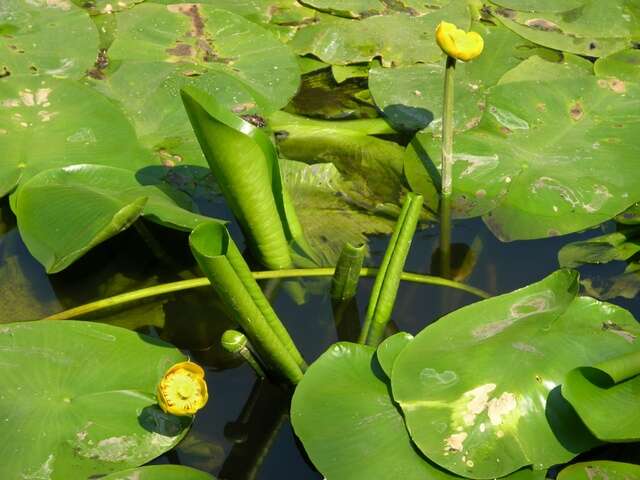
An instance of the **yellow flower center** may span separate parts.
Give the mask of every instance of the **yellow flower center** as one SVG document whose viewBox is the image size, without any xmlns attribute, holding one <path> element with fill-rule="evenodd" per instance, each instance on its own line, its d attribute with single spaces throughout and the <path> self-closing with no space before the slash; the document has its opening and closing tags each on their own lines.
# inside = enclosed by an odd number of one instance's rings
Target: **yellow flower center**
<svg viewBox="0 0 640 480">
<path fill-rule="evenodd" d="M 190 362 L 182 362 L 170 368 L 165 374 L 159 383 L 157 395 L 159 404 L 163 411 L 176 415 L 191 415 L 195 413 L 205 405 L 208 399 L 208 395 L 206 383 L 204 380 L 204 371 L 197 364 Z"/>
</svg>

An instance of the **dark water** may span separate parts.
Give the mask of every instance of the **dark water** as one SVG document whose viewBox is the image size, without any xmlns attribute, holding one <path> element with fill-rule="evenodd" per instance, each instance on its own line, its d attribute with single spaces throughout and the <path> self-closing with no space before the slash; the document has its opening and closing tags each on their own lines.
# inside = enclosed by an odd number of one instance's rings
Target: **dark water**
<svg viewBox="0 0 640 480">
<path fill-rule="evenodd" d="M 205 409 L 199 413 L 187 438 L 174 450 L 157 459 L 153 463 L 176 463 L 196 467 L 228 480 L 320 479 L 297 442 L 288 419 L 290 392 L 265 381 L 258 381 L 249 367 L 222 351 L 218 346 L 220 334 L 232 324 L 208 287 L 153 299 L 91 319 L 125 326 L 173 342 L 206 368 L 211 398 Z M 131 229 L 100 246 L 63 273 L 47 276 L 21 243 L 13 219 L 4 205 L 0 227 L 0 301 L 0 322 L 34 319 L 99 298 L 158 283 L 188 278 L 197 273 L 190 258 L 184 234 L 163 230 L 149 224 L 144 226 L 157 240 L 168 257 L 160 261 L 143 240 L 139 229 Z M 614 228 L 608 225 L 585 233 L 550 239 L 504 244 L 495 239 L 480 220 L 457 222 L 454 231 L 454 242 L 472 246 L 477 254 L 476 263 L 466 282 L 494 294 L 507 292 L 541 279 L 558 268 L 556 256 L 561 246 L 578 239 L 591 237 Z M 338 330 L 328 293 L 329 279 L 303 281 L 307 295 L 303 304 L 291 298 L 286 282 L 262 281 L 265 291 L 309 363 L 339 338 L 346 339 L 355 334 L 359 319 L 363 318 L 373 279 L 362 279 L 355 304 L 343 312 Z M 394 327 L 414 334 L 448 312 L 478 300 L 470 294 L 441 287 L 402 283 L 393 316 Z M 430 273 L 432 253 L 437 243 L 437 227 L 417 232 L 405 270 L 419 273 Z M 640 456 L 637 444 L 602 448 L 588 455 L 639 462 Z M 377 265 L 386 247 L 387 238 L 373 238 L 369 265 Z M 616 298 L 615 302 L 640 317 L 640 302 Z M 622 264 L 599 267 L 599 273 L 622 271 Z M 230 229 L 237 242 L 241 245 L 241 234 L 235 225 Z M 209 211 L 215 216 L 227 216 L 227 212 Z"/>
</svg>

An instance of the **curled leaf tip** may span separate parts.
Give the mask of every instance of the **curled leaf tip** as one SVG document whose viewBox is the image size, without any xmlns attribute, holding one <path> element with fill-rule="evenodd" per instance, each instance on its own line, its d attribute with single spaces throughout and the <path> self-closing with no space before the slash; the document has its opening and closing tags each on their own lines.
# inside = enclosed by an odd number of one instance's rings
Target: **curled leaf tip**
<svg viewBox="0 0 640 480">
<path fill-rule="evenodd" d="M 193 415 L 199 410 L 204 407 L 208 399 L 207 385 L 204 378 L 204 370 L 198 365 L 192 362 L 187 361 L 178 363 L 169 368 L 162 378 L 157 389 L 157 397 L 159 405 L 165 413 L 181 416 Z"/>
<path fill-rule="evenodd" d="M 480 34 L 472 31 L 468 32 L 458 28 L 454 24 L 442 21 L 436 29 L 436 41 L 440 48 L 449 56 L 462 61 L 469 61 L 479 56 L 483 50 L 484 42 Z"/>
</svg>

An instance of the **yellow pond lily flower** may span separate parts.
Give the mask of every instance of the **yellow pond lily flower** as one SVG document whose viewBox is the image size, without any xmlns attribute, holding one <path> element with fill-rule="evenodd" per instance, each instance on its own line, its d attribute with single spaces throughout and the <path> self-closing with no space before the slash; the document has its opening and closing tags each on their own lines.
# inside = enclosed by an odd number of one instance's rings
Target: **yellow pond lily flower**
<svg viewBox="0 0 640 480">
<path fill-rule="evenodd" d="M 204 378 L 204 370 L 198 365 L 192 362 L 187 361 L 175 364 L 166 372 L 157 387 L 157 396 L 158 402 L 163 411 L 170 414 L 182 416 L 193 415 L 207 403 L 208 397 L 207 385 Z"/>
<path fill-rule="evenodd" d="M 454 24 L 442 21 L 436 29 L 436 40 L 441 49 L 449 56 L 459 60 L 466 61 L 472 60 L 481 54 L 484 46 L 483 38 L 476 32 L 465 32 L 464 30 L 457 28 Z"/>
</svg>

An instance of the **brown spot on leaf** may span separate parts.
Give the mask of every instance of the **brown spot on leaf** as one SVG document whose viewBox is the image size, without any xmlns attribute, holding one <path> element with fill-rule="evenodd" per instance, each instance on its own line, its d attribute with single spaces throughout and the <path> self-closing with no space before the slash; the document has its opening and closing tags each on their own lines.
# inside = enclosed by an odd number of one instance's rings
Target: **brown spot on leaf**
<svg viewBox="0 0 640 480">
<path fill-rule="evenodd" d="M 541 18 L 536 18 L 525 21 L 525 25 L 531 28 L 543 31 L 552 32 L 550 31 L 557 32 L 561 32 L 561 29 L 554 23 L 548 20 Z"/>
<path fill-rule="evenodd" d="M 626 90 L 626 85 L 624 81 L 619 80 L 615 78 L 613 78 L 609 80 L 609 88 L 616 93 L 624 93 Z"/>
<path fill-rule="evenodd" d="M 536 104 L 536 110 L 540 112 L 545 112 L 546 110 L 546 104 L 542 102 Z"/>
<path fill-rule="evenodd" d="M 581 120 L 584 114 L 584 111 L 582 106 L 580 102 L 576 101 L 571 107 L 570 110 L 570 114 L 571 118 L 575 121 L 577 121 Z"/>
<path fill-rule="evenodd" d="M 498 7 L 500 8 L 496 8 L 495 13 L 505 18 L 511 19 L 515 19 L 516 17 L 516 11 L 508 8 Z"/>
<path fill-rule="evenodd" d="M 197 4 L 180 4 L 176 5 L 167 5 L 167 10 L 173 13 L 181 13 L 187 16 L 191 19 L 191 30 L 187 32 L 187 36 L 194 37 L 200 37 L 204 35 L 205 23 L 201 15 Z"/>
<path fill-rule="evenodd" d="M 245 114 L 240 117 L 249 123 L 259 128 L 265 127 L 266 126 L 266 122 L 264 118 L 258 115 L 254 114 Z"/>
<path fill-rule="evenodd" d="M 193 56 L 193 51 L 191 46 L 187 44 L 182 43 L 178 43 L 175 47 L 167 49 L 166 52 L 171 55 L 178 56 Z"/>
<path fill-rule="evenodd" d="M 633 334 L 625 330 L 614 322 L 610 320 L 602 323 L 602 330 L 610 332 L 620 336 L 625 339 L 629 343 L 634 343 L 636 339 L 636 335 Z"/>
<path fill-rule="evenodd" d="M 501 133 L 507 135 L 512 133 L 512 130 L 507 127 L 503 126 L 500 129 Z"/>
<path fill-rule="evenodd" d="M 87 75 L 94 79 L 101 80 L 105 78 L 104 71 L 109 65 L 109 60 L 107 54 L 107 49 L 102 48 L 98 50 L 98 54 L 93 68 L 87 71 Z"/>
</svg>

